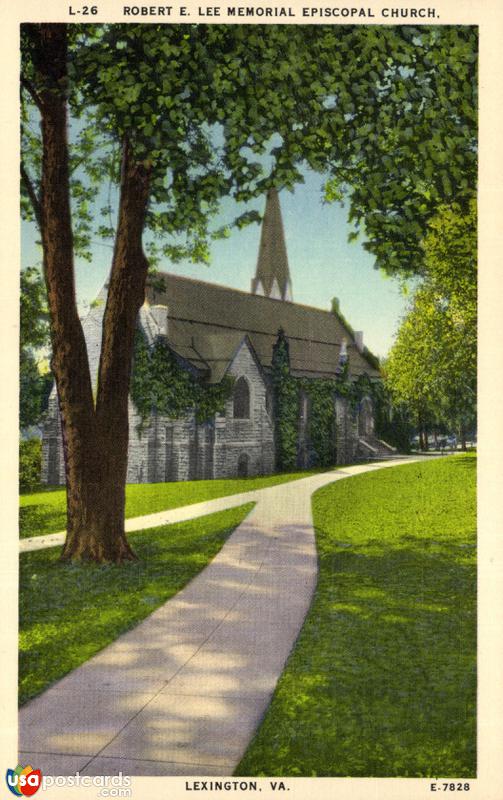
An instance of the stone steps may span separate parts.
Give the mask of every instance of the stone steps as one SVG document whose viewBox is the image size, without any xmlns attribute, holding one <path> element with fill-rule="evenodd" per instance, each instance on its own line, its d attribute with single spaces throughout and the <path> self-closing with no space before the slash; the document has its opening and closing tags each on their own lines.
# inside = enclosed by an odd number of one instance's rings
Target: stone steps
<svg viewBox="0 0 503 800">
<path fill-rule="evenodd" d="M 393 447 L 384 441 L 374 436 L 367 436 L 363 437 L 359 437 L 359 445 L 358 449 L 360 454 L 364 457 L 369 458 L 379 458 L 394 457 L 397 453 L 397 449 Z"/>
</svg>

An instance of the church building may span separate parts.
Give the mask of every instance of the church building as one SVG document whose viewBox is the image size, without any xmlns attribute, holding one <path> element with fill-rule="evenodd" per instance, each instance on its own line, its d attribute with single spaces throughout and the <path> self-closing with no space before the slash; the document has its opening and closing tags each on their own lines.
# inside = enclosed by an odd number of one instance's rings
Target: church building
<svg viewBox="0 0 503 800">
<path fill-rule="evenodd" d="M 280 340 L 287 352 L 289 376 L 297 387 L 294 425 L 294 467 L 305 468 L 321 463 L 311 431 L 310 416 L 313 411 L 309 388 L 322 380 L 325 386 L 371 385 L 380 379 L 377 359 L 364 347 L 362 333 L 352 331 L 342 317 L 334 300 L 330 311 L 295 303 L 277 190 L 268 191 L 256 269 L 250 293 L 168 273 L 158 276 L 154 287 L 147 288 L 145 302 L 138 316 L 138 332 L 149 349 L 161 342 L 182 370 L 204 387 L 229 386 L 220 409 L 202 422 L 193 408 L 175 417 L 161 413 L 154 402 L 146 415 L 141 413 L 130 396 L 130 433 L 127 482 L 134 483 L 220 478 L 271 474 L 281 466 L 278 385 L 274 370 L 274 352 Z M 372 393 L 350 400 L 350 392 L 333 391 L 326 435 L 331 463 L 340 464 L 391 454 L 394 449 L 375 437 Z M 63 442 L 55 386 L 51 394 L 43 435 L 42 482 L 53 485 L 65 483 Z M 83 323 L 92 378 L 96 381 L 106 294 L 105 286 Z"/>
</svg>

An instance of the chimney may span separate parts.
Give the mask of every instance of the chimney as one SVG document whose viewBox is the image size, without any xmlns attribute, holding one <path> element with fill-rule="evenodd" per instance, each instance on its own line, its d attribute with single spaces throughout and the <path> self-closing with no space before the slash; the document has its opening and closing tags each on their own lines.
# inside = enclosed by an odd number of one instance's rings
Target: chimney
<svg viewBox="0 0 503 800">
<path fill-rule="evenodd" d="M 364 348 L 363 339 L 363 331 L 355 331 L 354 336 L 354 338 L 355 344 L 359 352 L 362 353 Z"/>
<path fill-rule="evenodd" d="M 150 306 L 150 312 L 157 326 L 158 330 L 158 335 L 166 337 L 168 336 L 168 309 L 167 305 L 163 304 L 158 304 Z"/>
<path fill-rule="evenodd" d="M 338 297 L 333 297 L 331 301 L 331 311 L 334 315 L 338 315 L 340 311 L 340 301 Z"/>
</svg>

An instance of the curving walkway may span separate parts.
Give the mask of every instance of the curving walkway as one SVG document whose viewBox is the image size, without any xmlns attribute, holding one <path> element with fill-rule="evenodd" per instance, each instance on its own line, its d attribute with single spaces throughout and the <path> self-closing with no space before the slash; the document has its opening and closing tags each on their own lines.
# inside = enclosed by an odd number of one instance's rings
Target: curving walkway
<svg viewBox="0 0 503 800">
<path fill-rule="evenodd" d="M 20 763 L 32 763 L 45 774 L 64 774 L 113 775 L 121 771 L 127 775 L 231 775 L 263 717 L 310 604 L 317 578 L 317 559 L 311 512 L 311 494 L 322 486 L 357 474 L 418 460 L 409 458 L 355 466 L 244 494 L 233 496 L 128 521 L 131 531 L 207 514 L 255 499 L 258 503 L 230 537 L 213 561 L 186 587 L 139 624 L 20 710 Z"/>
</svg>

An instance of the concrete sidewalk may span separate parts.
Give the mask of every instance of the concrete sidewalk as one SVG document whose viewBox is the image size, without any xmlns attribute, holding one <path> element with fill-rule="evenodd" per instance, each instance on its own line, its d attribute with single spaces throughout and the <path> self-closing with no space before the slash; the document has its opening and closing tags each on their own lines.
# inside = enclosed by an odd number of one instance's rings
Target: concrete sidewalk
<svg viewBox="0 0 503 800">
<path fill-rule="evenodd" d="M 125 524 L 126 533 L 182 522 L 256 501 L 262 494 L 276 487 L 269 487 L 262 489 L 238 494 L 230 495 L 175 508 L 147 515 L 126 519 Z M 66 530 L 55 533 L 32 537 L 19 540 L 19 553 L 49 548 L 63 545 L 66 537 Z"/>
<path fill-rule="evenodd" d="M 355 466 L 254 492 L 202 504 L 210 514 L 214 502 L 232 501 L 221 508 L 248 502 L 251 494 L 257 495 L 257 505 L 237 528 L 213 561 L 181 591 L 138 625 L 21 709 L 20 714 L 20 763 L 30 763 L 47 775 L 83 774 L 176 775 L 231 775 L 263 717 L 310 604 L 316 583 L 317 559 L 311 512 L 311 494 L 324 485 L 365 472 L 411 462 L 408 458 L 377 464 Z"/>
</svg>

